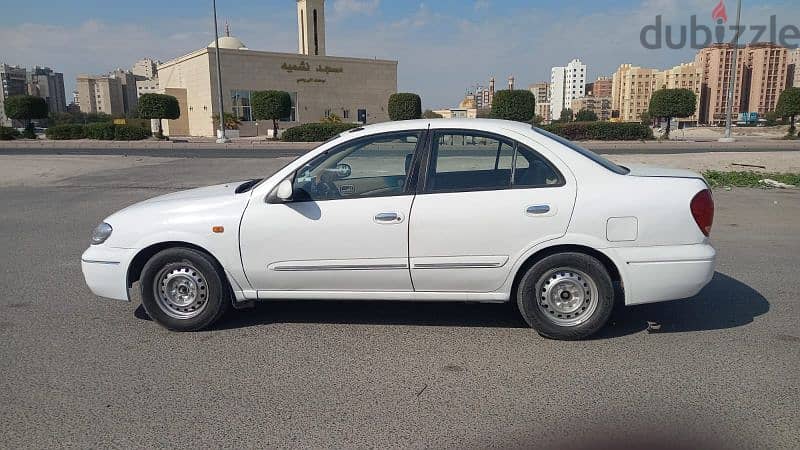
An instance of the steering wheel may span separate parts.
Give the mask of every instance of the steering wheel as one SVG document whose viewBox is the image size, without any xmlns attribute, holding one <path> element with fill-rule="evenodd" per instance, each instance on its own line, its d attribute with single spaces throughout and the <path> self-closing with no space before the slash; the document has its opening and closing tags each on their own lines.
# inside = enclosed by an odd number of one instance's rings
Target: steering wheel
<svg viewBox="0 0 800 450">
<path fill-rule="evenodd" d="M 314 183 L 314 191 L 318 197 L 330 200 L 333 199 L 338 199 L 342 197 L 338 187 L 333 181 L 332 176 L 328 172 L 324 172 Z"/>
</svg>

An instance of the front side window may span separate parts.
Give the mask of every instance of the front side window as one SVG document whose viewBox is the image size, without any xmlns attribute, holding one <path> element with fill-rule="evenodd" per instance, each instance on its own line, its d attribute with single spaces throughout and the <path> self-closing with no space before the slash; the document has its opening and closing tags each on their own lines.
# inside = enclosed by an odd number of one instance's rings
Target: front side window
<svg viewBox="0 0 800 450">
<path fill-rule="evenodd" d="M 405 194 L 413 156 L 419 144 L 421 131 L 408 131 L 371 136 L 345 143 L 320 155 L 298 170 L 293 185 L 294 197 L 295 201 L 316 201 L 400 195 Z"/>
</svg>

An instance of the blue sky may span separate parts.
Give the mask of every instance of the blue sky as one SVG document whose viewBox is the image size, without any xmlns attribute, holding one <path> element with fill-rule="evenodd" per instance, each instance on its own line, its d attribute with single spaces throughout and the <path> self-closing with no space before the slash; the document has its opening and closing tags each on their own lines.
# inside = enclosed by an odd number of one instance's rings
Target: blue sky
<svg viewBox="0 0 800 450">
<path fill-rule="evenodd" d="M 343 56 L 376 57 L 399 60 L 399 90 L 421 93 L 425 107 L 455 106 L 471 84 L 484 83 L 494 74 L 501 86 L 509 75 L 515 75 L 518 87 L 549 78 L 550 68 L 580 57 L 588 65 L 590 78 L 611 74 L 622 63 L 664 68 L 693 59 L 694 50 L 646 50 L 639 43 L 640 28 L 654 22 L 656 14 L 663 15 L 665 23 L 686 24 L 694 13 L 701 23 L 712 24 L 710 12 L 719 0 L 620 0 L 600 1 L 576 0 L 568 2 L 505 0 L 327 0 L 328 54 Z M 23 65 L 47 65 L 64 72 L 67 88 L 71 89 L 78 73 L 103 73 L 118 67 L 130 67 L 136 59 L 147 56 L 167 60 L 200 48 L 211 40 L 210 0 L 139 0 L 132 2 L 40 0 L 36 2 L 0 1 L 0 62 Z M 220 21 L 229 20 L 234 34 L 253 49 L 296 52 L 295 0 L 217 0 Z M 779 25 L 800 23 L 800 11 L 795 1 L 771 0 L 758 1 L 745 0 L 744 23 L 767 23 L 771 14 L 779 16 Z M 729 16 L 734 16 L 735 1 L 728 0 Z"/>
</svg>

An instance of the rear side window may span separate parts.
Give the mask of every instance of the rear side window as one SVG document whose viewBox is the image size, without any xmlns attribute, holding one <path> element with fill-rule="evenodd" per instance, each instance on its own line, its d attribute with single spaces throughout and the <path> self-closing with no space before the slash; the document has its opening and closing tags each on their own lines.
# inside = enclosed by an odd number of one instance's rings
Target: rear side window
<svg viewBox="0 0 800 450">
<path fill-rule="evenodd" d="M 534 127 L 535 131 L 560 143 L 588 158 L 598 164 L 615 173 L 622 175 L 626 175 L 631 171 L 623 166 L 620 166 L 597 154 L 574 143 L 562 137 L 546 131 L 542 129 Z"/>
<path fill-rule="evenodd" d="M 564 185 L 564 180 L 560 173 L 545 159 L 536 152 L 525 146 L 507 138 L 483 132 L 462 130 L 436 131 L 431 140 L 431 160 L 428 173 L 427 192 L 453 192 L 498 190 L 514 188 L 553 187 Z"/>
<path fill-rule="evenodd" d="M 429 176 L 430 184 L 428 189 L 432 192 L 442 192 L 507 189 L 511 187 L 511 172 L 514 155 L 514 143 L 501 138 L 471 131 L 449 131 L 435 133 L 431 143 L 431 153 L 432 161 Z"/>
</svg>

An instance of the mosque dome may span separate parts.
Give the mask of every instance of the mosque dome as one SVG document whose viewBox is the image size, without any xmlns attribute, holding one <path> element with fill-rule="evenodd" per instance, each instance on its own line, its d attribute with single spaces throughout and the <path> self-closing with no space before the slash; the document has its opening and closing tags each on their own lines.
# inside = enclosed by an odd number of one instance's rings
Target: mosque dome
<svg viewBox="0 0 800 450">
<path fill-rule="evenodd" d="M 219 39 L 219 46 L 223 49 L 227 49 L 246 50 L 247 48 L 245 44 L 237 38 L 232 36 L 221 36 Z M 217 42 L 213 41 L 209 43 L 207 47 L 215 48 Z"/>
<path fill-rule="evenodd" d="M 230 28 L 230 24 L 226 22 L 225 25 L 225 35 L 219 37 L 219 44 L 220 48 L 225 49 L 246 50 L 248 49 L 244 43 L 239 39 L 235 37 L 231 36 Z M 212 40 L 207 47 L 216 48 L 216 42 Z"/>
</svg>

